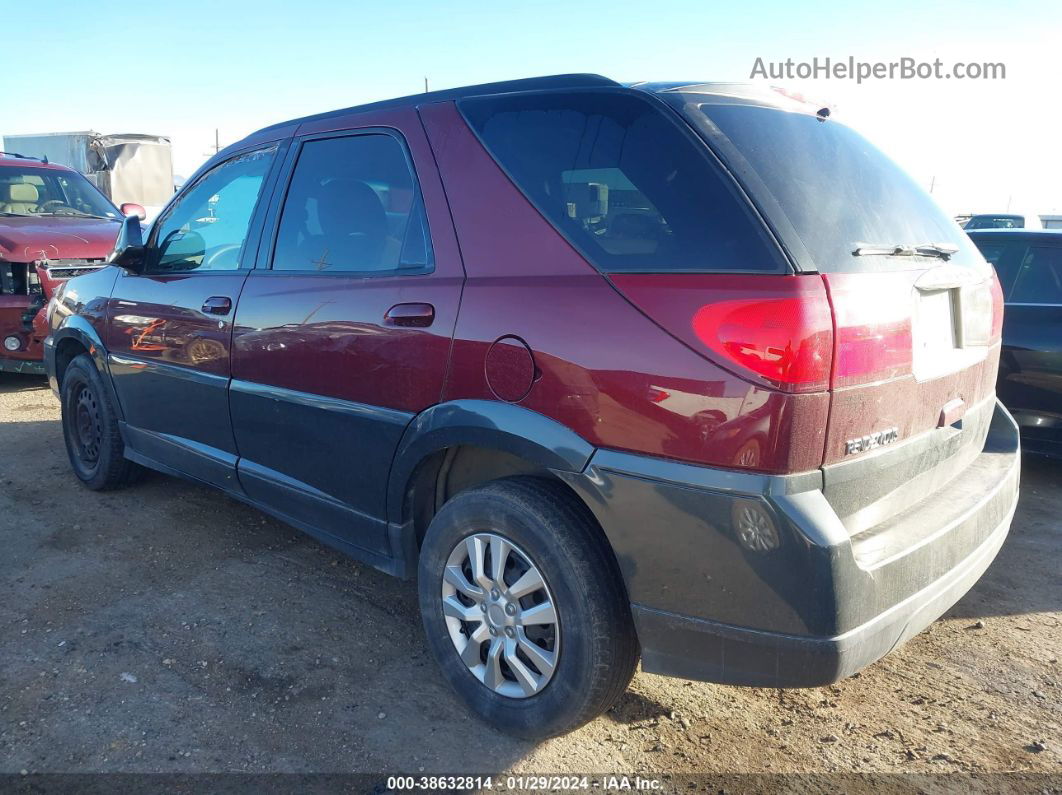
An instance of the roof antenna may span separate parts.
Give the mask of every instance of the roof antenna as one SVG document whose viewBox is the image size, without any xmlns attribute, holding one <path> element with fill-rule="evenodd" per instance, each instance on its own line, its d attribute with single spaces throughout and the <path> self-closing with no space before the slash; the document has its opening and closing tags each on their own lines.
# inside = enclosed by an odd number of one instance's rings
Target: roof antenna
<svg viewBox="0 0 1062 795">
<path fill-rule="evenodd" d="M 830 115 L 830 109 L 827 107 L 822 107 L 816 113 L 816 118 L 821 122 L 825 122 Z"/>
<path fill-rule="evenodd" d="M 49 162 L 47 155 L 44 155 L 42 159 L 42 163 L 44 164 L 48 164 Z"/>
</svg>

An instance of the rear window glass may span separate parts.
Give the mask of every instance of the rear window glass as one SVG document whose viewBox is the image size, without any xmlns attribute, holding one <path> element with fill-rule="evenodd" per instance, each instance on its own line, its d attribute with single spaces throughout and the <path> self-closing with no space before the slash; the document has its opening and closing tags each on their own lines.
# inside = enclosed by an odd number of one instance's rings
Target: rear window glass
<svg viewBox="0 0 1062 795">
<path fill-rule="evenodd" d="M 540 212 L 594 265 L 605 272 L 716 271 L 778 271 L 784 266 L 759 221 L 752 216 L 745 201 L 695 140 L 683 133 L 669 114 L 637 95 L 604 92 L 574 92 L 480 98 L 461 101 L 461 109 L 487 149 Z"/>
<path fill-rule="evenodd" d="M 859 245 L 876 247 L 915 246 L 938 242 L 959 248 L 950 261 L 976 267 L 982 260 L 960 227 L 899 167 L 854 130 L 833 120 L 822 121 L 810 114 L 761 105 L 719 101 L 701 94 L 665 94 L 668 101 L 676 104 L 726 164 L 733 171 L 805 269 L 825 272 L 887 270 L 928 267 L 935 263 L 923 256 L 852 255 Z"/>
</svg>

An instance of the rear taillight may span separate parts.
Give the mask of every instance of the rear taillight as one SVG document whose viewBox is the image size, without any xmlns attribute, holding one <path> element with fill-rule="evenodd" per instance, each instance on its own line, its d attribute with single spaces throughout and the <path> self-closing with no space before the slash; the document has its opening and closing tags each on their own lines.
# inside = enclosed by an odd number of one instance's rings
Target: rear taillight
<svg viewBox="0 0 1062 795">
<path fill-rule="evenodd" d="M 698 309 L 692 320 L 693 331 L 702 343 L 728 361 L 769 380 L 780 388 L 790 391 L 818 391 L 826 388 L 829 380 L 832 334 L 828 304 L 824 295 L 804 295 L 799 297 L 735 300 L 707 304 Z"/>
<path fill-rule="evenodd" d="M 727 369 L 785 392 L 813 392 L 828 389 L 831 365 L 832 321 L 825 289 L 819 276 L 702 274 L 612 274 L 612 281 L 633 303 L 671 333 Z"/>
<path fill-rule="evenodd" d="M 994 268 L 993 267 L 990 283 L 990 288 L 992 304 L 992 320 L 990 338 L 993 341 L 998 340 L 1001 336 L 1004 312 L 1004 297 L 1000 281 Z"/>
<path fill-rule="evenodd" d="M 835 319 L 833 388 L 844 387 L 890 380 L 911 373 L 913 356 L 912 329 L 913 290 L 911 280 L 895 273 L 861 274 L 829 274 L 824 276 Z"/>
</svg>

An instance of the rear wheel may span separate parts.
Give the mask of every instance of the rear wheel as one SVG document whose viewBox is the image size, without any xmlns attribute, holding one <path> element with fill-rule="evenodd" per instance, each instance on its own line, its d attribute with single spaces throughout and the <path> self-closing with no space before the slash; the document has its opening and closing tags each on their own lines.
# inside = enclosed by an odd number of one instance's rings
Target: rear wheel
<svg viewBox="0 0 1062 795">
<path fill-rule="evenodd" d="M 541 738 L 568 732 L 604 712 L 626 689 L 637 663 L 638 648 L 619 572 L 587 509 L 560 484 L 536 478 L 519 477 L 497 481 L 459 494 L 447 503 L 431 522 L 421 551 L 419 581 L 420 606 L 430 646 L 448 681 L 475 713 L 499 729 L 522 737 Z"/>
<path fill-rule="evenodd" d="M 74 358 L 67 367 L 62 380 L 61 395 L 62 424 L 67 451 L 74 473 L 84 485 L 94 490 L 105 490 L 119 487 L 128 483 L 137 475 L 138 467 L 124 457 L 124 447 L 118 426 L 118 420 L 102 380 L 92 359 L 85 353 Z"/>
</svg>

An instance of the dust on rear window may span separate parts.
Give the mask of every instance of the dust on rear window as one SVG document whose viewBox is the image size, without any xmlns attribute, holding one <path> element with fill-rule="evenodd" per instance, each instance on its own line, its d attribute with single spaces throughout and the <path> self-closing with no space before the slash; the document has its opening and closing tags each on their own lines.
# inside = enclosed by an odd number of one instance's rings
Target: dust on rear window
<svg viewBox="0 0 1062 795">
<path fill-rule="evenodd" d="M 860 244 L 872 246 L 917 246 L 933 243 L 957 248 L 951 263 L 983 268 L 982 260 L 967 236 L 922 187 L 877 148 L 852 129 L 832 119 L 824 122 L 811 113 L 795 112 L 771 106 L 714 100 L 706 95 L 674 94 L 665 98 L 678 107 L 734 173 L 785 241 L 802 269 L 824 272 L 890 270 L 931 267 L 941 261 L 920 256 L 906 257 L 852 254 Z"/>
</svg>

